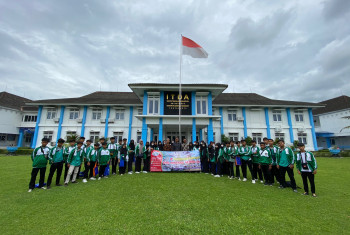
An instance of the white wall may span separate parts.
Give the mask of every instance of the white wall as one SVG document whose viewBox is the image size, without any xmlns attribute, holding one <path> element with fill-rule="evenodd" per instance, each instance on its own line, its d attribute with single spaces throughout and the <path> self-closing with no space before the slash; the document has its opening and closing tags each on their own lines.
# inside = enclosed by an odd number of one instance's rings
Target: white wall
<svg viewBox="0 0 350 235">
<path fill-rule="evenodd" d="M 22 113 L 19 111 L 14 110 L 3 107 L 0 107 L 0 133 L 15 134 L 19 134 L 19 128 L 18 128 L 22 120 Z"/>
<path fill-rule="evenodd" d="M 340 132 L 341 129 L 347 126 L 350 126 L 350 121 L 349 119 L 341 118 L 345 116 L 350 116 L 350 109 L 346 109 L 348 110 L 343 110 L 335 112 L 318 115 L 319 117 L 320 122 L 320 126 L 315 128 L 317 132 L 319 132 L 323 131 L 324 132 L 329 132 L 333 133 L 338 136 L 350 136 L 350 128 L 346 129 L 344 129 Z"/>
</svg>

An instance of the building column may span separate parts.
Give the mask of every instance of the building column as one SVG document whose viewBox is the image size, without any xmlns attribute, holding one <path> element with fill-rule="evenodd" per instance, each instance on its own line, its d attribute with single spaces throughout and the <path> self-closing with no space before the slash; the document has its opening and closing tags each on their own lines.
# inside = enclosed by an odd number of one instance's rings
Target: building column
<svg viewBox="0 0 350 235">
<path fill-rule="evenodd" d="M 36 147 L 38 135 L 39 133 L 39 127 L 42 111 L 43 107 L 44 106 L 40 105 L 38 111 L 37 119 L 34 135 L 32 144 L 31 148 L 35 149 L 34 148 Z"/>
<path fill-rule="evenodd" d="M 199 129 L 199 141 L 202 141 L 203 139 L 203 130 L 201 129 Z"/>
<path fill-rule="evenodd" d="M 192 120 L 192 142 L 196 141 L 196 120 L 194 117 Z"/>
<path fill-rule="evenodd" d="M 81 132 L 80 136 L 83 137 L 84 137 L 85 133 L 85 127 L 87 112 L 87 106 L 84 106 L 83 116 L 82 121 Z M 62 113 L 62 106 L 61 108 L 61 115 Z M 63 115 L 62 117 L 62 122 L 63 120 Z M 61 123 L 61 119 L 60 117 L 60 121 Z"/>
<path fill-rule="evenodd" d="M 265 112 L 266 125 L 267 133 L 267 138 L 271 139 L 270 125 L 269 120 L 269 115 L 268 111 L 269 111 L 267 107 L 264 108 Z"/>
<path fill-rule="evenodd" d="M 196 93 L 197 92 L 193 91 L 191 93 L 191 112 L 192 116 L 195 116 L 196 114 Z M 196 120 L 194 117 L 192 120 L 192 142 L 194 143 L 196 140 Z"/>
<path fill-rule="evenodd" d="M 286 108 L 287 114 L 288 123 L 289 127 L 290 139 L 290 141 L 293 145 L 294 141 L 294 137 L 293 130 L 292 121 L 291 117 L 290 108 Z"/>
<path fill-rule="evenodd" d="M 150 141 L 153 141 L 154 129 L 152 128 L 150 128 Z"/>
<path fill-rule="evenodd" d="M 133 108 L 134 107 L 130 106 L 130 110 L 129 121 L 128 138 L 128 143 L 129 145 L 132 135 L 132 129 L 133 113 Z"/>
<path fill-rule="evenodd" d="M 326 137 L 325 139 L 326 139 L 327 148 L 331 148 L 331 141 L 330 137 Z M 316 151 L 317 151 L 317 150 L 316 149 Z"/>
<path fill-rule="evenodd" d="M 143 117 L 142 122 L 142 133 L 141 137 L 144 143 L 144 145 L 146 144 L 147 140 L 147 132 L 148 130 L 146 122 L 146 117 Z M 144 90 L 143 103 L 143 115 L 147 115 L 148 96 L 147 92 L 145 91 Z"/>
<path fill-rule="evenodd" d="M 224 131 L 223 120 L 223 109 L 221 106 L 219 109 L 220 116 L 221 116 L 220 120 L 220 124 L 221 130 L 220 128 L 221 132 L 221 135 L 224 135 Z"/>
<path fill-rule="evenodd" d="M 213 127 L 212 118 L 209 118 L 208 133 L 208 143 L 210 143 L 210 141 L 214 141 L 213 131 Z M 211 92 L 209 92 L 208 97 L 208 115 L 211 116 L 212 116 L 212 96 Z"/>
<path fill-rule="evenodd" d="M 56 141 L 56 145 L 58 140 L 59 139 L 61 138 L 62 126 L 63 121 L 64 117 L 64 114 L 65 106 L 62 105 L 61 107 L 60 114 L 58 129 Z"/>
<path fill-rule="evenodd" d="M 21 128 L 19 130 L 19 135 L 17 147 L 22 147 L 23 138 L 24 134 L 24 130 L 25 129 Z"/>
<path fill-rule="evenodd" d="M 110 106 L 107 106 L 107 110 L 105 122 L 105 132 L 104 137 L 107 138 L 108 138 L 108 122 L 110 114 Z"/>
<path fill-rule="evenodd" d="M 163 119 L 164 118 L 160 117 L 159 122 L 159 132 L 158 141 L 163 141 Z M 164 115 L 164 91 L 161 91 L 160 94 L 160 115 Z"/>
<path fill-rule="evenodd" d="M 244 131 L 244 138 L 247 138 L 248 134 L 247 136 L 247 127 L 246 112 L 246 108 L 244 107 L 242 107 L 242 113 L 243 117 L 244 121 L 243 119 Z"/>
<path fill-rule="evenodd" d="M 308 109 L 309 119 L 311 127 L 312 136 L 314 148 L 315 151 L 318 151 L 317 141 L 316 136 L 314 122 L 312 112 L 312 108 L 310 108 Z"/>
</svg>

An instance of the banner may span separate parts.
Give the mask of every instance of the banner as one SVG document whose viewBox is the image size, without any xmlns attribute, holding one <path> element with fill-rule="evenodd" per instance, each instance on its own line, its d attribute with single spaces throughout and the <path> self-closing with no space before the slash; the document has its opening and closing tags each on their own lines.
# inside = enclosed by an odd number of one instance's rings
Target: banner
<svg viewBox="0 0 350 235">
<path fill-rule="evenodd" d="M 179 171 L 200 171 L 201 169 L 199 150 L 193 151 L 163 151 L 153 150 L 151 153 L 151 161 L 150 168 L 151 172 L 158 172 Z"/>
</svg>

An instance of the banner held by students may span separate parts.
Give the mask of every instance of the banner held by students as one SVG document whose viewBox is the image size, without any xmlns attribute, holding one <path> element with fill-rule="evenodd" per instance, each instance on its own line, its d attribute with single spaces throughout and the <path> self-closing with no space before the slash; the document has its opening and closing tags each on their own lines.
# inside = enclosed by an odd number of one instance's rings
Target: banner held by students
<svg viewBox="0 0 350 235">
<path fill-rule="evenodd" d="M 163 151 L 153 150 L 151 154 L 151 172 L 156 172 L 179 171 L 200 171 L 201 169 L 200 159 L 200 155 L 198 150 L 194 151 Z"/>
</svg>

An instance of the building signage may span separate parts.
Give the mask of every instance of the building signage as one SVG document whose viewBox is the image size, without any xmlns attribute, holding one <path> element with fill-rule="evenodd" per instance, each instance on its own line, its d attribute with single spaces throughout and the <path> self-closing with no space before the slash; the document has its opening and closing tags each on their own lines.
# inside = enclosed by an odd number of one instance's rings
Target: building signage
<svg viewBox="0 0 350 235">
<path fill-rule="evenodd" d="M 182 94 L 180 97 L 179 92 L 164 92 L 164 115 L 179 115 L 179 101 L 181 101 L 181 115 L 190 115 L 192 114 L 191 109 L 191 93 L 189 92 L 182 92 Z"/>
</svg>

